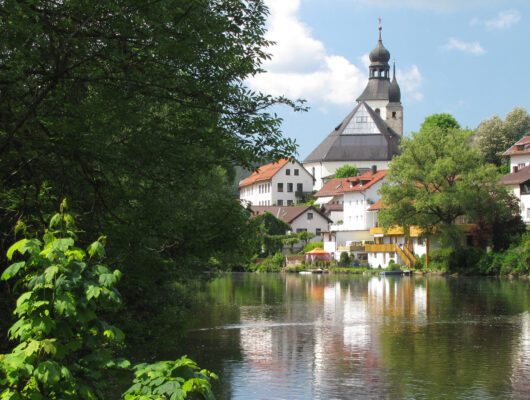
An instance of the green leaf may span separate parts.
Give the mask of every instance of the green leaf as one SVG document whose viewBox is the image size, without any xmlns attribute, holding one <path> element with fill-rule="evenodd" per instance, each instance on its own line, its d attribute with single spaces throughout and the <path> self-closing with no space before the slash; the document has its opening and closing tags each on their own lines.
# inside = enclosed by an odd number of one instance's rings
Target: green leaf
<svg viewBox="0 0 530 400">
<path fill-rule="evenodd" d="M 35 239 L 22 239 L 11 246 L 8 250 L 6 254 L 7 257 L 10 261 L 17 250 L 21 254 L 25 254 L 28 250 L 32 254 L 34 254 L 40 250 L 41 241 Z"/>
<path fill-rule="evenodd" d="M 2 280 L 8 280 L 15 276 L 25 265 L 24 261 L 20 262 L 18 262 L 11 265 L 3 272 L 0 278 Z"/>
<path fill-rule="evenodd" d="M 46 269 L 44 273 L 45 281 L 48 283 L 52 282 L 55 276 L 59 271 L 59 267 L 56 265 L 52 265 Z"/>
<path fill-rule="evenodd" d="M 49 227 L 51 229 L 55 228 L 54 227 L 59 225 L 62 219 L 62 217 L 60 213 L 56 213 L 50 220 Z"/>
<path fill-rule="evenodd" d="M 101 288 L 93 285 L 90 285 L 87 290 L 86 293 L 87 300 L 91 300 L 92 298 L 97 299 L 99 296 L 101 292 Z"/>
<path fill-rule="evenodd" d="M 44 384 L 49 385 L 53 385 L 57 384 L 60 380 L 61 376 L 61 370 L 59 366 L 56 362 L 52 361 L 45 361 L 40 363 L 34 373 L 34 375 L 38 380 Z"/>
<path fill-rule="evenodd" d="M 109 274 L 103 274 L 99 276 L 99 284 L 105 287 L 109 288 L 113 286 L 114 286 L 117 281 L 117 279 L 115 275 L 111 273 Z"/>
<path fill-rule="evenodd" d="M 105 255 L 105 250 L 103 244 L 99 241 L 95 241 L 88 247 L 87 251 L 89 255 L 92 259 L 96 254 L 98 257 L 104 257 Z"/>
</svg>

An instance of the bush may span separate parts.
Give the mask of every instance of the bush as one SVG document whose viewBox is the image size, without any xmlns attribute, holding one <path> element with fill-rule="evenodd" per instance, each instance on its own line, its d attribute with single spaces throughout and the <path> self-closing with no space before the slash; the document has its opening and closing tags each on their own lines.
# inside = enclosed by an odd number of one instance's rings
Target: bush
<svg viewBox="0 0 530 400">
<path fill-rule="evenodd" d="M 401 271 L 401 267 L 392 259 L 391 260 L 390 258 L 389 263 L 387 267 L 387 270 L 392 271 Z"/>
<path fill-rule="evenodd" d="M 259 264 L 255 265 L 252 270 L 260 272 L 280 272 L 283 268 L 285 264 L 285 256 L 280 252 L 278 252 L 272 256 L 265 259 Z"/>
<path fill-rule="evenodd" d="M 351 266 L 351 260 L 350 255 L 346 252 L 341 252 L 339 262 L 339 266 L 343 267 L 347 267 Z"/>
<path fill-rule="evenodd" d="M 323 242 L 319 241 L 321 242 L 312 242 L 305 245 L 302 251 L 302 253 L 306 253 L 315 249 L 316 248 L 323 248 L 324 246 Z"/>
</svg>

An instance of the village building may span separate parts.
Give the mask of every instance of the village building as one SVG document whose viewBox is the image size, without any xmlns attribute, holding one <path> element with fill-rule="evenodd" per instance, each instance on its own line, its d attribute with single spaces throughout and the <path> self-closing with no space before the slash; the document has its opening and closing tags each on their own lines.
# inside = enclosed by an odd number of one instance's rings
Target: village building
<svg viewBox="0 0 530 400">
<path fill-rule="evenodd" d="M 514 195 L 520 201 L 520 211 L 522 219 L 526 224 L 530 224 L 530 136 L 525 136 L 517 142 L 504 153 L 504 156 L 510 157 L 510 173 L 502 177 L 501 181 Z"/>
<path fill-rule="evenodd" d="M 321 241 L 323 237 L 324 233 L 328 232 L 331 220 L 325 216 L 322 212 L 313 206 L 251 206 L 250 209 L 254 216 L 260 215 L 268 212 L 280 220 L 288 224 L 292 233 L 309 232 L 315 235 L 312 241 Z"/>
<path fill-rule="evenodd" d="M 240 201 L 245 205 L 262 206 L 289 206 L 301 203 L 304 199 L 304 194 L 311 193 L 313 185 L 313 178 L 299 162 L 294 160 L 281 159 L 277 162 L 264 165 L 260 167 L 248 177 L 242 180 L 239 184 Z"/>
<path fill-rule="evenodd" d="M 327 181 L 333 178 L 337 169 L 346 164 L 355 165 L 362 173 L 375 165 L 379 170 L 388 169 L 388 164 L 394 156 L 398 153 L 400 140 L 403 134 L 403 107 L 401 103 L 401 92 L 395 76 L 395 64 L 391 80 L 389 60 L 390 52 L 383 46 L 380 26 L 378 44 L 370 53 L 369 79 L 366 87 L 362 94 L 357 98 L 357 103 L 353 109 L 344 119 L 303 161 L 304 166 L 315 179 L 314 190 L 320 190 Z"/>
</svg>

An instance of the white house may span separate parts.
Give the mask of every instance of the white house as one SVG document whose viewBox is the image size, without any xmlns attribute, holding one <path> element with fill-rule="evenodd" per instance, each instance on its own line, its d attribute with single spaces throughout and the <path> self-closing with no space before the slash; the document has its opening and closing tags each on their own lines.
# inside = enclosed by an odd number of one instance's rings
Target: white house
<svg viewBox="0 0 530 400">
<path fill-rule="evenodd" d="M 517 142 L 505 152 L 502 154 L 505 156 L 510 157 L 510 172 L 513 173 L 520 171 L 526 167 L 530 166 L 530 136 L 525 136 Z"/>
<path fill-rule="evenodd" d="M 511 173 L 506 175 L 501 179 L 501 183 L 507 186 L 507 187 L 520 202 L 520 211 L 522 219 L 526 224 L 530 224 L 530 136 L 525 136 L 503 154 L 510 157 L 510 169 Z"/>
<path fill-rule="evenodd" d="M 354 165 L 362 172 L 369 170 L 374 164 L 379 170 L 388 169 L 388 164 L 398 152 L 400 140 L 403 133 L 403 110 L 400 89 L 395 76 L 395 65 L 392 80 L 389 66 L 390 52 L 383 46 L 380 26 L 379 39 L 377 45 L 370 53 L 369 79 L 366 87 L 362 94 L 357 98 L 357 104 L 338 126 L 333 129 L 328 135 L 306 158 L 303 162 L 304 166 L 315 179 L 314 190 L 320 190 L 328 180 L 333 178 L 337 169 L 346 164 Z"/>
<path fill-rule="evenodd" d="M 293 233 L 308 232 L 312 233 L 316 236 L 311 240 L 316 241 L 321 241 L 324 233 L 328 232 L 331 220 L 324 215 L 321 211 L 312 206 L 250 206 L 251 210 L 254 215 L 260 215 L 267 212 L 286 223 L 290 226 Z"/>
<path fill-rule="evenodd" d="M 326 183 L 320 191 L 315 194 L 318 203 L 328 202 L 322 205 L 323 210 L 334 209 L 337 205 L 342 206 L 342 219 L 338 221 L 333 218 L 334 222 L 330 227 L 330 234 L 325 243 L 325 249 L 334 253 L 337 258 L 342 251 L 355 252 L 357 257 L 361 259 L 367 259 L 363 246 L 365 242 L 374 240 L 369 230 L 376 225 L 377 220 L 373 212 L 369 211 L 370 207 L 378 201 L 380 197 L 378 193 L 387 174 L 386 170 L 379 171 L 374 164 L 369 171 L 354 177 L 333 179 Z"/>
<path fill-rule="evenodd" d="M 242 180 L 239 184 L 240 200 L 244 203 L 256 206 L 288 206 L 300 203 L 303 199 L 303 194 L 312 192 L 313 182 L 313 178 L 301 164 L 297 161 L 290 161 L 286 159 L 282 159 L 277 162 L 264 165 L 260 167 L 248 177 Z"/>
</svg>

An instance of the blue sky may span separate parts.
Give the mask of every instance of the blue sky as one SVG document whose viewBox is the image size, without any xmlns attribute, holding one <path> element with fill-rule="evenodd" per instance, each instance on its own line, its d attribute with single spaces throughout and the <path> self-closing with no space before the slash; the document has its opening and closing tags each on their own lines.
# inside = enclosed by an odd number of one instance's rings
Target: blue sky
<svg viewBox="0 0 530 400">
<path fill-rule="evenodd" d="M 284 118 L 283 132 L 287 136 L 295 139 L 299 145 L 299 158 L 303 159 L 344 117 L 352 107 L 367 83 L 367 55 L 377 43 L 378 17 L 383 21 L 383 41 L 396 63 L 398 81 L 402 90 L 405 134 L 416 131 L 425 117 L 434 113 L 449 112 L 464 126 L 474 128 L 483 120 L 496 114 L 502 117 L 517 105 L 530 109 L 530 1 L 526 0 L 266 0 L 271 12 L 268 24 L 268 37 L 278 44 L 270 50 L 274 58 L 264 66 L 268 72 L 249 81 L 252 88 L 275 95 L 284 94 L 291 98 L 305 98 L 311 108 L 309 112 L 296 114 L 281 108 L 278 113 Z"/>
</svg>

